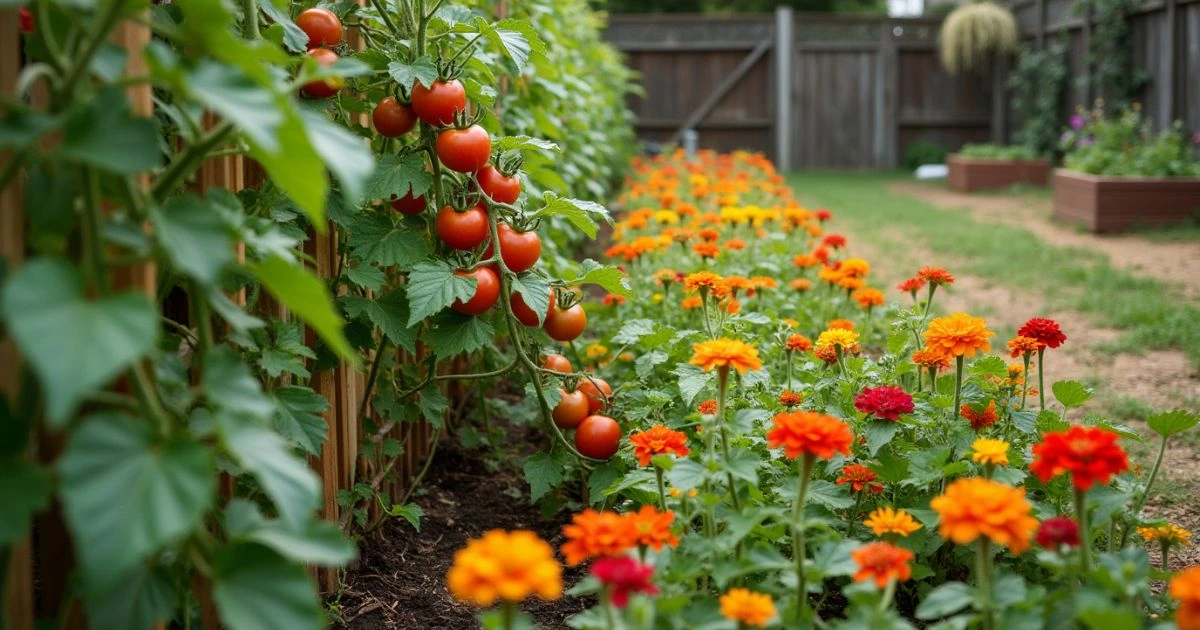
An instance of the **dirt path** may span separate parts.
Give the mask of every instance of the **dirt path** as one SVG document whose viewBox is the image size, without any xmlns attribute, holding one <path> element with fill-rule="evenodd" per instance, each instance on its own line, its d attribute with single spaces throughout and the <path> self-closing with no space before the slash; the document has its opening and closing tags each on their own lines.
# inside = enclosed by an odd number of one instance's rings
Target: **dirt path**
<svg viewBox="0 0 1200 630">
<path fill-rule="evenodd" d="M 1135 447 L 1147 467 L 1157 450 L 1156 437 L 1141 420 L 1131 417 L 1116 417 L 1108 410 L 1117 400 L 1132 399 L 1159 411 L 1187 406 L 1189 402 L 1200 398 L 1200 372 L 1190 364 L 1183 352 L 1177 350 L 1147 351 L 1140 354 L 1112 354 L 1100 349 L 1120 335 L 1120 331 L 1098 325 L 1093 318 L 1077 312 L 1061 310 L 1046 311 L 1046 296 L 1013 288 L 982 278 L 956 272 L 956 259 L 940 255 L 911 238 L 895 232 L 881 231 L 871 239 L 858 236 L 851 225 L 839 223 L 839 231 L 848 238 L 851 253 L 872 260 L 884 260 L 880 253 L 888 252 L 889 265 L 874 272 L 881 276 L 876 282 L 886 282 L 892 299 L 908 304 L 910 297 L 895 290 L 894 285 L 922 263 L 947 267 L 957 277 L 953 286 L 935 295 L 935 305 L 946 312 L 963 311 L 985 318 L 997 335 L 993 340 L 993 350 L 1002 353 L 1006 338 L 1031 317 L 1042 316 L 1057 320 L 1068 336 L 1068 343 L 1047 357 L 1046 384 L 1061 380 L 1075 380 L 1096 388 L 1096 396 L 1081 409 L 1073 411 L 1070 418 L 1078 421 L 1086 413 L 1098 413 L 1134 428 L 1148 440 L 1144 447 Z M 1166 499 L 1148 504 L 1145 514 L 1163 517 L 1200 535 L 1200 452 L 1177 440 L 1169 443 L 1156 489 L 1171 489 Z M 1174 551 L 1171 564 L 1177 568 L 1200 563 L 1200 544 Z"/>
<path fill-rule="evenodd" d="M 1159 279 L 1180 286 L 1189 299 L 1200 300 L 1200 242 L 1168 242 L 1152 240 L 1136 234 L 1100 236 L 1083 232 L 1052 220 L 1052 200 L 1032 195 L 995 195 L 958 193 L 935 185 L 912 182 L 898 182 L 889 186 L 889 191 L 920 199 L 941 208 L 959 208 L 968 210 L 974 218 L 981 221 L 1002 222 L 1026 228 L 1048 243 L 1059 247 L 1075 247 L 1105 254 L 1114 266 L 1142 275 Z"/>
</svg>

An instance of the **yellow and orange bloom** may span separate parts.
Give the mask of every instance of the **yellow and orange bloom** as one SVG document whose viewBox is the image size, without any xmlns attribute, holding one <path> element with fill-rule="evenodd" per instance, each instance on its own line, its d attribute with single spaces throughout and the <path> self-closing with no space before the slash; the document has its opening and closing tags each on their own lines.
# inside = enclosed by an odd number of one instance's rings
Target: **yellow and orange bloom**
<svg viewBox="0 0 1200 630">
<path fill-rule="evenodd" d="M 1157 525 L 1140 527 L 1136 528 L 1138 532 L 1146 542 L 1155 542 L 1169 546 L 1184 546 L 1190 543 L 1191 535 L 1190 531 L 1178 526 L 1168 523 L 1163 523 Z"/>
<path fill-rule="evenodd" d="M 860 568 L 852 577 L 856 582 L 872 581 L 880 588 L 884 588 L 892 580 L 899 582 L 905 581 L 911 578 L 911 568 L 909 564 L 914 558 L 914 554 L 910 551 L 885 542 L 874 542 L 865 545 L 852 552 L 851 556 Z"/>
<path fill-rule="evenodd" d="M 976 463 L 988 465 L 1007 466 L 1009 462 L 1008 455 L 1009 443 L 1003 440 L 987 438 L 978 438 L 972 444 L 972 460 Z"/>
<path fill-rule="evenodd" d="M 1007 347 L 1011 354 L 1015 358 L 1025 356 L 1035 353 L 1040 349 L 1041 343 L 1036 339 L 1018 335 L 1007 342 Z"/>
<path fill-rule="evenodd" d="M 713 399 L 708 399 L 700 403 L 697 408 L 698 412 L 704 415 L 713 415 L 717 413 L 718 409 L 717 401 Z"/>
<path fill-rule="evenodd" d="M 500 601 L 518 603 L 534 595 L 549 602 L 558 599 L 562 593 L 562 567 L 556 559 L 549 544 L 530 531 L 506 531 L 497 529 L 489 531 L 480 538 L 469 541 L 467 546 L 456 552 L 453 564 L 447 575 L 447 586 L 452 596 L 458 601 L 478 607 L 489 607 Z"/>
<path fill-rule="evenodd" d="M 858 344 L 859 338 L 858 334 L 854 331 L 841 328 L 830 328 L 820 334 L 816 342 L 816 348 L 839 348 L 845 351 L 853 346 Z"/>
<path fill-rule="evenodd" d="M 765 627 L 777 614 L 775 606 L 769 594 L 753 592 L 744 588 L 733 588 L 719 598 L 721 612 L 723 616 L 732 621 L 750 627 Z"/>
<path fill-rule="evenodd" d="M 916 351 L 912 354 L 911 359 L 915 364 L 927 369 L 934 369 L 941 371 L 949 368 L 951 363 L 949 355 L 936 348 L 927 347 Z"/>
<path fill-rule="evenodd" d="M 598 557 L 619 555 L 636 546 L 636 534 L 631 527 L 632 523 L 621 515 L 611 511 L 598 512 L 590 508 L 573 516 L 571 523 L 563 526 L 563 532 L 567 542 L 562 545 L 561 550 L 569 566 L 576 566 L 587 560 Z"/>
<path fill-rule="evenodd" d="M 664 546 L 675 547 L 679 544 L 679 539 L 672 531 L 672 526 L 675 520 L 675 513 L 670 511 L 659 511 L 655 506 L 645 505 L 636 512 L 629 513 L 623 516 L 628 523 L 634 543 L 639 546 L 651 548 L 659 552 Z"/>
<path fill-rule="evenodd" d="M 724 338 L 700 342 L 693 345 L 694 353 L 690 363 L 707 371 L 734 368 L 741 374 L 751 370 L 758 370 L 762 368 L 757 349 L 742 341 Z"/>
<path fill-rule="evenodd" d="M 836 454 L 849 455 L 853 434 L 849 426 L 845 422 L 827 415 L 808 411 L 795 411 L 776 414 L 773 419 L 773 427 L 767 434 L 769 448 L 783 447 L 786 457 L 794 459 L 802 455 L 830 459 Z"/>
<path fill-rule="evenodd" d="M 985 478 L 963 478 L 950 483 L 944 493 L 931 501 L 931 508 L 940 515 L 939 532 L 941 536 L 958 544 L 968 544 L 983 536 L 996 544 L 1007 547 L 1016 555 L 1027 549 L 1039 523 L 1031 514 L 1031 507 L 1025 496 L 1024 488 L 1014 488 Z"/>
<path fill-rule="evenodd" d="M 804 397 L 801 393 L 788 390 L 784 390 L 779 397 L 779 403 L 785 407 L 791 408 L 799 405 L 804 401 Z"/>
<path fill-rule="evenodd" d="M 862 288 L 857 290 L 851 295 L 851 299 L 858 303 L 863 309 L 869 309 L 884 304 L 884 294 L 877 289 L 871 288 Z"/>
<path fill-rule="evenodd" d="M 679 457 L 686 457 L 690 451 L 687 442 L 687 437 L 684 433 L 670 429 L 662 425 L 656 425 L 647 430 L 630 434 L 630 442 L 634 449 L 634 455 L 642 466 L 649 466 L 654 455 L 667 454 L 673 454 Z"/>
<path fill-rule="evenodd" d="M 789 352 L 806 352 L 812 348 L 812 342 L 805 336 L 798 334 L 789 335 L 785 342 L 785 350 Z"/>
<path fill-rule="evenodd" d="M 1168 594 L 1181 604 L 1176 612 L 1175 622 L 1179 630 L 1200 630 L 1200 566 L 1192 566 L 1181 571 L 1169 581 Z"/>
<path fill-rule="evenodd" d="M 981 318 L 975 317 L 957 311 L 949 316 L 936 318 L 931 321 L 924 335 L 927 345 L 950 356 L 957 357 L 965 356 L 974 357 L 977 352 L 990 350 L 988 339 L 996 334 L 987 328 L 986 322 Z"/>
<path fill-rule="evenodd" d="M 877 536 L 896 535 L 905 537 L 922 528 L 922 525 L 916 522 L 910 513 L 902 509 L 894 509 L 890 507 L 881 507 L 871 512 L 864 522 Z"/>
</svg>

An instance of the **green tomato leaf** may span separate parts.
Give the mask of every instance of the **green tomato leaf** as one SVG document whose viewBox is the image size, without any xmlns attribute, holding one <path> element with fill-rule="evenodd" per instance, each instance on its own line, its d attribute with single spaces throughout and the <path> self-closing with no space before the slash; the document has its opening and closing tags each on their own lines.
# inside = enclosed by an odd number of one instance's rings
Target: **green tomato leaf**
<svg viewBox="0 0 1200 630">
<path fill-rule="evenodd" d="M 595 284 L 612 293 L 626 297 L 632 297 L 631 286 L 625 274 L 615 267 L 602 265 L 591 259 L 587 259 L 582 262 L 577 270 L 565 270 L 563 280 L 573 284 Z M 574 276 L 571 271 L 575 271 Z"/>
<path fill-rule="evenodd" d="M 1092 391 L 1077 381 L 1069 380 L 1056 382 L 1052 386 L 1052 391 L 1056 399 L 1067 408 L 1079 407 L 1092 397 Z"/>
<path fill-rule="evenodd" d="M 159 316 L 157 310 L 142 293 L 128 292 L 92 300 L 85 298 L 82 279 L 77 271 L 65 260 L 44 258 L 30 262 L 12 275 L 0 296 L 0 310 L 11 334 L 38 376 L 45 393 L 46 414 L 51 428 L 61 427 L 87 395 L 104 385 L 156 346 L 159 334 Z"/>
<path fill-rule="evenodd" d="M 395 82 L 411 92 L 416 82 L 426 87 L 430 87 L 437 81 L 439 73 L 434 61 L 429 56 L 423 56 L 414 60 L 412 64 L 408 64 L 397 61 L 390 62 L 387 66 L 388 73 Z"/>
<path fill-rule="evenodd" d="M 301 110 L 309 141 L 317 153 L 341 184 L 343 196 L 348 204 L 357 204 L 363 197 L 367 183 L 375 172 L 375 160 L 368 144 L 344 127 L 332 122 L 321 113 L 308 110 Z"/>
<path fill-rule="evenodd" d="M 420 521 L 424 514 L 423 510 L 418 504 L 412 503 L 408 503 L 403 505 L 392 505 L 388 513 L 392 516 L 403 518 L 412 526 L 415 531 L 420 532 Z"/>
<path fill-rule="evenodd" d="M 357 556 L 357 549 L 341 532 L 337 524 L 328 521 L 310 520 L 301 531 L 294 531 L 282 526 L 278 520 L 268 520 L 261 513 L 257 505 L 245 499 L 232 499 L 226 509 L 226 526 L 233 542 L 255 542 L 271 549 L 283 557 L 295 562 L 325 566 L 342 566 L 351 561 Z"/>
<path fill-rule="evenodd" d="M 203 515 L 215 498 L 216 476 L 212 456 L 202 444 L 181 436 L 156 444 L 148 421 L 114 416 L 92 416 L 84 421 L 70 439 L 58 466 L 61 479 L 61 494 L 67 521 L 76 543 L 88 589 L 104 590 L 116 584 L 134 566 L 201 525 Z"/>
<path fill-rule="evenodd" d="M 426 318 L 438 313 L 458 300 L 468 301 L 474 294 L 476 282 L 474 278 L 455 275 L 455 268 L 445 261 L 434 260 L 420 263 L 413 267 L 407 279 L 407 297 L 409 305 L 409 316 L 407 324 L 411 327 Z"/>
<path fill-rule="evenodd" d="M 289 51 L 295 53 L 305 53 L 309 39 L 308 35 L 293 22 L 286 12 L 277 7 L 272 0 L 267 0 L 258 4 L 260 8 L 272 22 L 281 26 L 283 30 L 282 42 Z"/>
<path fill-rule="evenodd" d="M 260 382 L 232 348 L 222 345 L 212 349 L 205 358 L 205 368 L 202 378 L 202 384 L 205 394 L 214 405 L 231 412 L 265 420 L 273 416 L 277 409 L 272 400 L 263 394 Z"/>
<path fill-rule="evenodd" d="M 249 266 L 251 273 L 283 304 L 310 326 L 336 354 L 356 368 L 359 363 L 358 353 L 354 351 L 343 335 L 344 320 L 335 313 L 327 285 L 303 267 L 283 260 L 274 256 Z"/>
<path fill-rule="evenodd" d="M 271 392 L 279 411 L 273 422 L 273 428 L 285 437 L 297 443 L 309 454 L 318 455 L 328 433 L 328 425 L 321 415 L 330 408 L 329 402 L 321 395 L 310 388 L 295 385 L 279 387 Z"/>
<path fill-rule="evenodd" d="M 505 136 L 494 139 L 492 145 L 494 154 L 502 154 L 508 151 L 517 150 L 522 152 L 537 151 L 553 152 L 556 153 L 561 152 L 559 145 L 551 141 L 523 135 Z"/>
<path fill-rule="evenodd" d="M 220 217 L 208 203 L 190 194 L 174 197 L 161 210 L 152 212 L 151 217 L 155 227 L 155 236 L 162 249 L 177 268 L 204 285 L 210 286 L 216 283 L 223 268 L 235 260 L 232 242 Z"/>
<path fill-rule="evenodd" d="M 523 302 L 536 314 L 539 325 L 543 324 L 549 311 L 551 299 L 551 289 L 548 283 L 541 277 L 529 271 L 519 276 L 513 278 L 511 284 L 513 291 L 520 294 Z"/>
<path fill-rule="evenodd" d="M 1161 436 L 1166 437 L 1187 431 L 1197 425 L 1200 415 L 1183 410 L 1179 409 L 1171 411 L 1153 414 L 1146 420 L 1149 427 Z"/>
<path fill-rule="evenodd" d="M 352 318 L 357 318 L 364 315 L 373 325 L 377 327 L 397 346 L 414 351 L 417 334 L 416 328 L 409 328 L 407 322 L 409 314 L 408 305 L 399 291 L 393 291 L 373 299 L 361 296 L 347 295 L 340 298 L 348 316 Z"/>
<path fill-rule="evenodd" d="M 218 416 L 218 424 L 223 434 L 226 447 L 237 463 L 256 478 L 275 505 L 283 522 L 294 531 L 301 531 L 320 503 L 321 482 L 304 460 L 294 455 L 282 437 L 273 431 L 248 424 L 238 419 L 227 416 Z"/>
<path fill-rule="evenodd" d="M 527 458 L 523 465 L 523 469 L 526 480 L 529 484 L 531 501 L 535 503 L 551 489 L 561 484 L 562 480 L 563 465 L 558 459 L 547 453 L 539 453 Z"/>
<path fill-rule="evenodd" d="M 88 105 L 72 110 L 62 134 L 63 140 L 58 153 L 68 159 L 86 164 L 106 172 L 129 176 L 150 169 L 162 163 L 156 126 L 151 119 L 133 117 L 123 91 L 113 86 L 99 93 Z"/>
<path fill-rule="evenodd" d="M 449 407 L 449 401 L 446 396 L 436 384 L 432 384 L 423 388 L 417 395 L 417 404 L 423 418 L 434 428 L 441 428 Z"/>
<path fill-rule="evenodd" d="M 480 349 L 493 343 L 495 332 L 490 322 L 483 317 L 466 315 L 455 312 L 444 312 L 433 318 L 433 327 L 426 333 L 425 340 L 429 345 L 431 350 L 439 357 L 447 357 Z"/>
<path fill-rule="evenodd" d="M 595 238 L 598 230 L 597 219 L 611 224 L 613 219 L 606 208 L 600 204 L 594 202 L 556 196 L 553 192 L 546 191 L 543 195 L 544 206 L 533 215 L 537 217 L 562 217 L 590 238 Z"/>
<path fill-rule="evenodd" d="M 264 151 L 275 152 L 280 148 L 278 133 L 286 117 L 280 107 L 278 97 L 267 90 L 247 76 L 236 67 L 210 60 L 203 60 L 187 77 L 186 89 L 195 99 L 234 125 L 247 136 L 248 140 Z"/>
<path fill-rule="evenodd" d="M 974 589 L 961 582 L 948 582 L 938 586 L 928 593 L 917 607 L 916 614 L 917 619 L 924 620 L 930 620 L 940 618 L 959 611 L 971 604 L 974 599 Z"/>
<path fill-rule="evenodd" d="M 222 547 L 214 557 L 213 596 L 223 625 L 232 630 L 319 630 L 325 627 L 320 600 L 314 583 L 301 564 L 291 562 L 266 546 L 250 543 L 237 543 Z"/>
<path fill-rule="evenodd" d="M 110 589 L 84 594 L 84 608 L 91 627 L 102 628 L 151 628 L 159 621 L 170 619 L 177 599 L 170 571 L 163 565 L 150 567 L 140 563 L 120 578 L 116 585 Z"/>
<path fill-rule="evenodd" d="M 270 149 L 251 140 L 249 155 L 263 167 L 273 184 L 283 190 L 309 218 L 318 233 L 324 234 L 326 229 L 325 206 L 329 188 L 324 162 L 309 140 L 303 121 L 295 111 L 287 111 L 276 135 L 278 149 Z"/>
<path fill-rule="evenodd" d="M 0 504 L 5 507 L 0 512 L 0 546 L 10 546 L 23 539 L 29 530 L 33 515 L 48 506 L 52 490 L 49 475 L 39 467 L 29 462 L 0 459 Z"/>
<path fill-rule="evenodd" d="M 347 278 L 356 285 L 362 288 L 372 291 L 378 291 L 386 281 L 386 276 L 382 270 L 370 264 L 365 263 L 346 268 L 346 274 Z"/>
<path fill-rule="evenodd" d="M 356 217 L 350 226 L 350 231 L 347 241 L 355 257 L 364 262 L 377 264 L 384 267 L 396 265 L 406 268 L 428 257 L 432 250 L 424 225 L 417 221 L 397 220 L 387 214 L 376 212 L 369 212 Z"/>
<path fill-rule="evenodd" d="M 394 197 L 402 197 L 411 193 L 414 197 L 425 194 L 432 186 L 432 176 L 426 169 L 426 160 L 422 153 L 407 153 L 399 155 L 384 155 L 377 161 L 375 168 L 366 185 L 365 198 L 388 200 Z"/>
</svg>

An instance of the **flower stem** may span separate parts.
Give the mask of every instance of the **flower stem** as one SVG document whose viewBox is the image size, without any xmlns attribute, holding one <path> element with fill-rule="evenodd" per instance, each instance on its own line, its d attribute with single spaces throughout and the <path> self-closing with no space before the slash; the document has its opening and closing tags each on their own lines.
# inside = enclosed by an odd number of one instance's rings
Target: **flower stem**
<svg viewBox="0 0 1200 630">
<path fill-rule="evenodd" d="M 1043 347 L 1038 350 L 1038 374 L 1039 396 L 1040 407 L 1039 412 L 1045 409 L 1044 367 L 1044 354 L 1045 348 Z"/>
<path fill-rule="evenodd" d="M 731 459 L 725 417 L 725 404 L 728 386 L 728 366 L 717 367 L 718 385 L 718 398 L 717 423 L 720 428 L 721 444 L 726 466 Z M 736 511 L 741 512 L 740 502 L 732 473 L 727 471 L 727 478 L 732 502 Z"/>
<path fill-rule="evenodd" d="M 667 509 L 666 498 L 664 487 L 663 472 L 662 468 L 655 466 L 655 472 L 658 492 L 660 500 L 660 506 L 664 513 Z"/>
<path fill-rule="evenodd" d="M 1081 535 L 1080 555 L 1081 567 L 1085 579 L 1090 570 L 1091 536 L 1087 515 L 1085 500 L 1085 491 L 1075 487 L 1074 494 L 1074 505 Z"/>
<path fill-rule="evenodd" d="M 991 577 L 991 559 L 990 540 L 986 537 L 980 537 L 977 549 L 977 586 L 979 594 L 979 606 L 983 615 L 983 630 L 994 630 L 995 626 L 994 613 L 992 609 Z"/>
<path fill-rule="evenodd" d="M 798 490 L 792 514 L 793 542 L 793 552 L 797 575 L 797 618 L 802 620 L 808 608 L 805 576 L 803 566 L 805 553 L 805 529 L 803 519 L 803 509 L 811 474 L 815 461 L 815 456 L 806 453 L 802 458 Z"/>
<path fill-rule="evenodd" d="M 954 401 L 952 412 L 952 417 L 956 417 L 959 413 L 964 366 L 965 361 L 963 356 L 960 355 L 956 357 L 956 375 Z"/>
</svg>

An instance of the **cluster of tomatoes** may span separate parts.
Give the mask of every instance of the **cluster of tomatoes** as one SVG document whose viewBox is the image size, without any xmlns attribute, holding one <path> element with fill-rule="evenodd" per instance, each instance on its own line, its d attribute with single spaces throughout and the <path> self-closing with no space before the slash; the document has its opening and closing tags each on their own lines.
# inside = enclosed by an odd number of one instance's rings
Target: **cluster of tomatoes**
<svg viewBox="0 0 1200 630">
<path fill-rule="evenodd" d="M 560 398 L 552 413 L 555 424 L 561 428 L 575 430 L 574 443 L 580 454 L 596 459 L 608 459 L 617 452 L 621 435 L 619 424 L 610 417 L 600 414 L 610 403 L 613 392 L 608 382 L 596 377 L 586 377 L 580 381 L 575 390 L 570 392 L 560 388 Z M 551 354 L 546 357 L 544 364 L 546 369 L 568 374 L 574 371 L 567 357 L 557 354 Z"/>
</svg>

